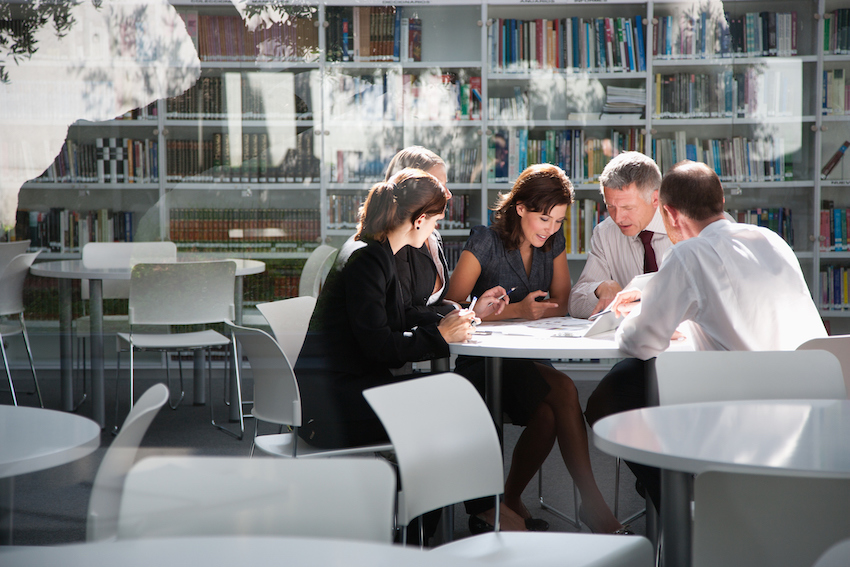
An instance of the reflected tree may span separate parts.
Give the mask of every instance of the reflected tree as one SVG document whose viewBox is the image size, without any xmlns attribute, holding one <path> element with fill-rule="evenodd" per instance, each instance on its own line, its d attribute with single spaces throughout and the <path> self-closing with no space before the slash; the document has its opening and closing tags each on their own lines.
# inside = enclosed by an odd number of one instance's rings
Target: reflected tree
<svg viewBox="0 0 850 567">
<path fill-rule="evenodd" d="M 17 63 L 23 59 L 29 59 L 38 49 L 36 37 L 38 31 L 45 27 L 52 27 L 57 38 L 65 37 L 75 23 L 72 13 L 72 8 L 79 3 L 71 0 L 49 0 L 51 1 L 21 2 L 0 2 L 0 82 L 8 83 L 9 78 L 5 62 L 11 60 Z"/>
</svg>

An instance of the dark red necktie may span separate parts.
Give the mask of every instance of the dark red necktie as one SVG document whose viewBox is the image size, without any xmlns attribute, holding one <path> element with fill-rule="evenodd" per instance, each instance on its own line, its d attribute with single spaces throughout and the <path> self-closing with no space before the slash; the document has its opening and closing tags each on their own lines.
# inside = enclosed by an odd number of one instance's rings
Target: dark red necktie
<svg viewBox="0 0 850 567">
<path fill-rule="evenodd" d="M 644 247 L 645 252 L 644 265 L 644 273 L 658 272 L 658 270 L 655 253 L 651 245 L 652 237 L 654 233 L 651 231 L 644 230 L 639 235 Z"/>
</svg>

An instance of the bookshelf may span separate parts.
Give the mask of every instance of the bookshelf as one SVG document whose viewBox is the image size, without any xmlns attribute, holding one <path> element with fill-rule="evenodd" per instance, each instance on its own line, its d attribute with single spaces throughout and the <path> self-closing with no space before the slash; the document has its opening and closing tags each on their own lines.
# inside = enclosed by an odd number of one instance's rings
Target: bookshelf
<svg viewBox="0 0 850 567">
<path fill-rule="evenodd" d="M 448 163 L 453 206 L 441 230 L 450 256 L 459 254 L 470 226 L 488 222 L 488 207 L 526 165 L 544 160 L 562 165 L 574 182 L 579 200 L 567 223 L 571 270 L 579 274 L 592 225 L 604 214 L 597 179 L 613 150 L 636 149 L 652 156 L 664 170 L 683 157 L 709 162 L 723 178 L 729 212 L 743 222 L 765 222 L 792 244 L 825 317 L 839 321 L 850 314 L 850 298 L 845 281 L 850 262 L 850 232 L 845 225 L 850 201 L 850 157 L 842 157 L 823 179 L 820 172 L 850 136 L 850 0 L 685 2 L 675 1 L 544 2 L 495 0 L 427 0 L 397 3 L 342 0 L 253 3 L 252 14 L 277 14 L 271 25 L 248 31 L 230 1 L 171 0 L 197 41 L 202 77 L 189 91 L 112 121 L 72 125 L 65 153 L 45 175 L 26 184 L 21 193 L 21 211 L 46 213 L 60 209 L 128 216 L 134 238 L 172 238 L 187 251 L 242 255 L 280 262 L 283 274 L 320 242 L 339 245 L 352 233 L 356 209 L 393 154 L 405 145 L 420 144 L 437 151 Z M 97 157 L 112 143 L 134 159 L 132 171 L 113 177 L 107 161 L 100 176 Z M 182 229 L 187 221 L 217 229 L 202 234 Z M 311 228 L 292 232 L 296 215 Z M 55 253 L 75 254 L 71 243 Z"/>
</svg>

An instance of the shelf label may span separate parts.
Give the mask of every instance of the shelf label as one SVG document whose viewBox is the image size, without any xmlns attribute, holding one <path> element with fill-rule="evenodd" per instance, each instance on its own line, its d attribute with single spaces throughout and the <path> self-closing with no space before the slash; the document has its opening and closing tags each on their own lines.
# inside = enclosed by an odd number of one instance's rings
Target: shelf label
<svg viewBox="0 0 850 567">
<path fill-rule="evenodd" d="M 827 184 L 831 186 L 850 186 L 850 180 L 843 179 L 841 180 L 831 180 L 827 181 Z"/>
</svg>

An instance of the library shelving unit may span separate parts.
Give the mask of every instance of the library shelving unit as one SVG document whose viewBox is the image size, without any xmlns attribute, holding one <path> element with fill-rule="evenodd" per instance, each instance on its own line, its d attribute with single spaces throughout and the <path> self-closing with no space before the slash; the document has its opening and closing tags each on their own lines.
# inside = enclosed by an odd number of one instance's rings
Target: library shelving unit
<svg viewBox="0 0 850 567">
<path fill-rule="evenodd" d="M 850 207 L 850 158 L 832 159 L 850 137 L 850 0 L 603 1 L 420 0 L 395 3 L 363 0 L 251 2 L 245 8 L 260 27 L 248 26 L 230 1 L 171 0 L 198 44 L 202 76 L 191 90 L 115 121 L 72 126 L 66 156 L 101 156 L 72 166 L 61 162 L 21 191 L 22 220 L 55 210 L 90 211 L 88 230 L 106 230 L 102 237 L 171 238 L 184 250 L 276 260 L 288 278 L 318 242 L 340 245 L 353 231 L 357 208 L 396 150 L 417 143 L 438 152 L 448 162 L 452 207 L 441 229 L 450 256 L 458 254 L 471 226 L 488 223 L 490 206 L 526 165 L 544 160 L 561 165 L 573 180 L 579 200 L 565 226 L 574 278 L 580 273 L 593 224 L 604 214 L 597 177 L 614 152 L 631 148 L 652 155 L 664 171 L 684 157 L 707 162 L 723 179 L 728 210 L 740 221 L 766 224 L 784 237 L 797 253 L 815 298 L 836 331 L 850 311 L 847 279 L 850 259 L 847 211 Z M 119 150 L 135 167 L 111 169 Z M 273 297 L 290 295 L 291 286 L 274 284 Z M 58 252 L 75 253 L 74 239 L 59 243 Z M 112 217 L 112 235 L 103 226 L 102 216 Z"/>
</svg>

